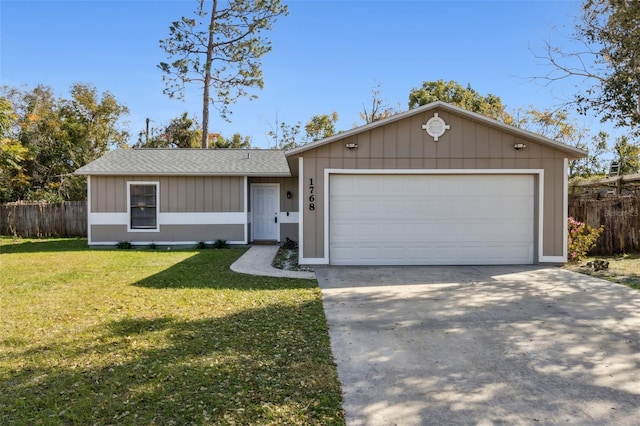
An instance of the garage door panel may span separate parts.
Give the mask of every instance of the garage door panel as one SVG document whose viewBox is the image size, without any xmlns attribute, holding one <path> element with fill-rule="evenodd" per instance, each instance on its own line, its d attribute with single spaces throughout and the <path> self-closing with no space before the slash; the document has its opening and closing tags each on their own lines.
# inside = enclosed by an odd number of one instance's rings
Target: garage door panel
<svg viewBox="0 0 640 426">
<path fill-rule="evenodd" d="M 491 264 L 505 264 L 504 255 L 492 255 L 493 251 L 484 246 L 476 249 L 466 247 L 465 249 L 455 246 L 428 249 L 424 248 L 417 249 L 408 257 L 406 248 L 398 248 L 387 251 L 377 248 L 364 248 L 361 253 L 356 256 L 349 256 L 352 252 L 348 250 L 336 253 L 336 258 L 331 261 L 333 265 L 420 265 L 426 264 L 443 265 L 468 265 Z M 512 257 L 522 259 L 518 264 L 526 264 L 531 251 L 518 249 L 516 252 L 512 251 Z M 423 262 L 426 258 L 430 259 L 429 263 Z"/>
<path fill-rule="evenodd" d="M 506 223 L 494 221 L 485 221 L 480 224 L 473 224 L 457 223 L 454 219 L 448 222 L 435 220 L 417 222 L 409 222 L 402 224 L 363 223 L 357 224 L 334 224 L 331 236 L 334 243 L 349 241 L 358 236 L 358 241 L 377 241 L 386 239 L 393 242 L 400 235 L 404 235 L 404 241 L 462 241 L 498 241 L 502 242 L 519 241 L 526 243 L 532 240 L 533 234 L 526 223 Z"/>
<path fill-rule="evenodd" d="M 398 180 L 387 180 L 382 182 L 379 186 L 383 192 L 392 194 L 399 193 L 403 193 L 407 191 L 407 187 L 406 183 Z"/>
<path fill-rule="evenodd" d="M 335 248 L 332 264 L 337 265 L 421 265 L 425 264 L 444 265 L 467 265 L 490 264 L 502 264 L 509 263 L 505 259 L 505 248 L 509 255 L 508 259 L 515 259 L 510 263 L 525 264 L 530 263 L 529 259 L 533 255 L 532 250 L 519 246 L 511 247 L 500 245 L 494 247 L 484 244 L 475 247 L 443 244 L 437 247 L 389 247 L 385 248 L 377 247 L 347 247 Z M 430 259 L 426 263 L 425 259 Z"/>
<path fill-rule="evenodd" d="M 330 224 L 329 228 L 330 262 L 334 264 L 360 264 L 365 265 L 388 264 L 482 264 L 533 263 L 534 181 L 532 176 L 468 175 L 332 175 L 330 179 Z"/>
</svg>

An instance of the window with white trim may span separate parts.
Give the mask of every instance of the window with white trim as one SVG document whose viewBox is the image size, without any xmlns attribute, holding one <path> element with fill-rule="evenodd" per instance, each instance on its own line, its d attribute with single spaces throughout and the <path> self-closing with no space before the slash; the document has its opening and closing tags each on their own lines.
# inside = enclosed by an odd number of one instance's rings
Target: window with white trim
<svg viewBox="0 0 640 426">
<path fill-rule="evenodd" d="M 130 229 L 141 230 L 157 230 L 158 224 L 157 216 L 158 210 L 158 183 L 135 183 L 131 182 L 129 186 Z"/>
</svg>

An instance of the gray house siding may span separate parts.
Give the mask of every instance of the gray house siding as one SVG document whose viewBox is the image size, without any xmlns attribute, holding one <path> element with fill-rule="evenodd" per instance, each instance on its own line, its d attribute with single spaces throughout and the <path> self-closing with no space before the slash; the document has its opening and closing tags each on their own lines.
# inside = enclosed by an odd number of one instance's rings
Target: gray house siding
<svg viewBox="0 0 640 426">
<path fill-rule="evenodd" d="M 214 241 L 218 239 L 237 242 L 245 241 L 245 228 L 246 214 L 244 210 L 245 186 L 245 178 L 241 176 L 91 176 L 90 181 L 90 192 L 89 235 L 91 244 L 107 244 L 120 241 L 141 242 L 183 242 Z M 129 230 L 126 224 L 121 223 L 127 213 L 127 185 L 137 182 L 157 182 L 159 186 L 159 205 L 158 214 L 178 214 L 171 217 L 180 219 L 184 217 L 182 223 L 159 223 L 157 232 Z M 236 223 L 189 223 L 191 217 L 182 214 L 201 214 L 211 213 L 216 214 L 236 213 L 235 218 Z M 227 222 L 229 216 L 213 216 L 213 221 L 218 217 Z M 115 223 L 107 223 L 110 213 Z"/>
</svg>

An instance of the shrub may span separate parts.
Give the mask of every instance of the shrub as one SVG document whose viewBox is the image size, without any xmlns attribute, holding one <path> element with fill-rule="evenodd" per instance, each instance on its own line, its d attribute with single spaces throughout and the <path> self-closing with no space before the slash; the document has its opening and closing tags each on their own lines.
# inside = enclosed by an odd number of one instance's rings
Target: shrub
<svg viewBox="0 0 640 426">
<path fill-rule="evenodd" d="M 595 247 L 597 239 L 598 239 L 604 230 L 604 225 L 597 228 L 590 227 L 583 222 L 577 221 L 572 217 L 568 217 L 568 260 L 571 262 L 576 262 L 584 259 L 589 251 L 590 250 Z"/>
<path fill-rule="evenodd" d="M 226 240 L 218 239 L 213 244 L 213 248 L 216 249 L 222 249 L 227 248 L 227 242 Z"/>
<path fill-rule="evenodd" d="M 116 247 L 119 249 L 130 249 L 132 248 L 132 244 L 130 242 L 126 241 L 121 241 L 117 243 Z"/>
<path fill-rule="evenodd" d="M 207 248 L 207 243 L 206 245 L 205 241 L 199 241 L 197 245 L 197 249 L 202 250 Z"/>
<path fill-rule="evenodd" d="M 297 248 L 297 243 L 289 238 L 287 237 L 286 236 L 286 241 L 282 244 L 282 248 L 288 250 L 293 250 Z"/>
</svg>

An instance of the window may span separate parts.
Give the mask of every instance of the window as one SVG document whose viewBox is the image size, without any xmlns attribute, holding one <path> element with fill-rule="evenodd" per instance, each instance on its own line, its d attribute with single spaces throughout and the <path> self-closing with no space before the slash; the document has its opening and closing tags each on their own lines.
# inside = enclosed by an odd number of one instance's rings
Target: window
<svg viewBox="0 0 640 426">
<path fill-rule="evenodd" d="M 157 230 L 157 190 L 158 186 L 157 183 L 129 183 L 129 190 L 130 216 L 130 229 L 147 230 Z"/>
</svg>

